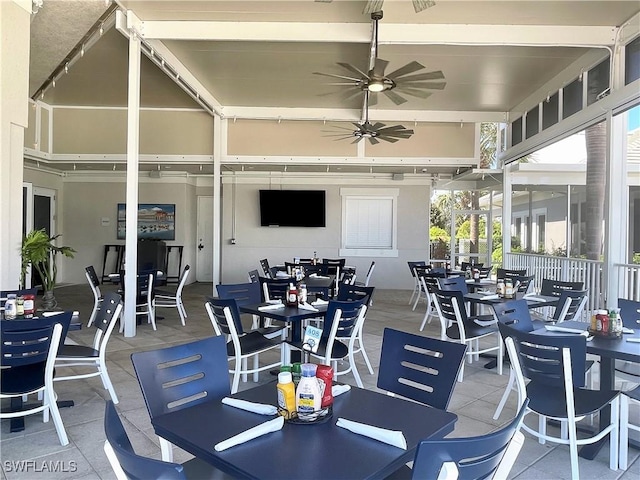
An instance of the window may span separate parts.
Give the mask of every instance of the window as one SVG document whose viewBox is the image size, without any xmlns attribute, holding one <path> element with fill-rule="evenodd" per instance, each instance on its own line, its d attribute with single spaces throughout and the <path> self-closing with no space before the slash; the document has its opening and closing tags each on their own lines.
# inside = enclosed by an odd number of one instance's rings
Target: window
<svg viewBox="0 0 640 480">
<path fill-rule="evenodd" d="M 563 88 L 563 119 L 565 119 L 581 110 L 583 103 L 583 98 L 582 83 L 581 79 L 577 79 Z"/>
<path fill-rule="evenodd" d="M 342 206 L 342 236 L 340 256 L 398 257 L 396 241 L 397 198 L 400 190 L 393 188 L 372 189 L 362 188 L 341 188 Z"/>
<path fill-rule="evenodd" d="M 546 251 L 546 214 L 539 214 L 536 219 L 537 237 L 537 244 L 536 246 L 538 251 Z"/>
</svg>

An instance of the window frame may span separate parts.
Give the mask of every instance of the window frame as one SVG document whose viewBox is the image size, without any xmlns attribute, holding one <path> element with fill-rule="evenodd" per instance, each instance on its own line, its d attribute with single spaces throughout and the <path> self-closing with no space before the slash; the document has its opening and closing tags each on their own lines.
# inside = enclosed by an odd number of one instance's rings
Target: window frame
<svg viewBox="0 0 640 480">
<path fill-rule="evenodd" d="M 398 257 L 397 237 L 398 205 L 399 188 L 340 188 L 342 219 L 340 256 L 371 257 L 382 257 L 389 258 Z M 347 226 L 349 219 L 349 213 L 347 209 L 348 199 L 369 200 L 391 200 L 391 241 L 391 248 L 369 247 L 365 247 L 347 248 Z"/>
</svg>

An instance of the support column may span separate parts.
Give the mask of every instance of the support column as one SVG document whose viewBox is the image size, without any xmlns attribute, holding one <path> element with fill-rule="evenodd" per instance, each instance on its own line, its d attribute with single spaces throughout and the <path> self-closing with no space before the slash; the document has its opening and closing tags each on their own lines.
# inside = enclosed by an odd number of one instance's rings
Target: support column
<svg viewBox="0 0 640 480">
<path fill-rule="evenodd" d="M 502 216 L 502 232 L 503 264 L 506 268 L 511 268 L 511 265 L 506 265 L 504 262 L 505 254 L 511 252 L 511 225 L 512 203 L 512 183 L 511 164 L 503 166 L 503 193 Z"/>
<path fill-rule="evenodd" d="M 607 117 L 607 159 L 605 203 L 604 269 L 603 277 L 605 297 L 600 303 L 608 308 L 615 308 L 620 290 L 618 289 L 620 278 L 616 273 L 615 264 L 627 263 L 627 244 L 629 237 L 628 229 L 629 225 L 629 189 L 627 183 L 627 164 L 626 160 L 627 140 L 627 123 L 626 114 L 612 116 L 610 111 Z"/>
<path fill-rule="evenodd" d="M 125 260 L 126 264 L 125 287 L 124 332 L 125 337 L 132 337 L 136 335 L 136 310 L 137 274 L 138 191 L 139 147 L 140 70 L 141 50 L 141 44 L 137 35 L 132 32 L 129 36 L 128 114 L 127 119 L 127 163 L 126 186 L 126 221 Z"/>
<path fill-rule="evenodd" d="M 21 260 L 19 253 L 22 238 L 23 208 L 23 166 L 24 132 L 28 124 L 28 95 L 31 1 L 0 1 L 0 76 L 0 165 L 0 216 L 3 225 L 0 230 L 0 290 L 17 289 L 20 279 Z"/>
<path fill-rule="evenodd" d="M 221 267 L 221 224 L 222 220 L 221 201 L 221 162 L 223 143 L 223 135 L 222 120 L 218 115 L 214 115 L 214 122 L 213 180 L 213 243 L 212 247 L 213 251 L 212 259 L 213 263 L 213 285 L 220 283 Z"/>
</svg>

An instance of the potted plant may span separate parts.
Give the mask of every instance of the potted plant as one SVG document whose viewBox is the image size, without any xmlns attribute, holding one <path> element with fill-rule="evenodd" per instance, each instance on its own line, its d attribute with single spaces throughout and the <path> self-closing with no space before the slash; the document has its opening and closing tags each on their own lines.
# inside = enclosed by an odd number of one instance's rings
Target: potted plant
<svg viewBox="0 0 640 480">
<path fill-rule="evenodd" d="M 24 288 L 27 269 L 30 264 L 39 274 L 41 280 L 44 293 L 44 297 L 42 306 L 44 310 L 52 310 L 56 305 L 54 290 L 56 284 L 57 270 L 56 257 L 58 253 L 70 258 L 74 257 L 75 250 L 68 246 L 57 247 L 54 242 L 60 235 L 50 237 L 44 229 L 30 231 L 23 239 L 21 247 L 21 255 L 22 259 L 21 270 L 21 286 Z"/>
</svg>

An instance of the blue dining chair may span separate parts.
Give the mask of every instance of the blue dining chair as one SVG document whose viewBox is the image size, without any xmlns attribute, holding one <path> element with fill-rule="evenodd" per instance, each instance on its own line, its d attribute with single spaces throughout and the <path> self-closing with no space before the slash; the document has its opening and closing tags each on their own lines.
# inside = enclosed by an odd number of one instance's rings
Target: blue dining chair
<svg viewBox="0 0 640 480">
<path fill-rule="evenodd" d="M 211 337 L 201 340 L 161 349 L 132 353 L 131 358 L 147 409 L 152 420 L 164 414 L 216 399 L 221 399 L 230 394 L 230 390 L 227 360 L 227 348 L 223 337 Z M 166 439 L 159 437 L 163 461 L 173 461 L 172 445 Z"/>
<path fill-rule="evenodd" d="M 459 479 L 506 479 L 524 443 L 524 435 L 519 431 L 529 402 L 525 401 L 517 416 L 504 427 L 494 432 L 481 436 L 462 438 L 450 438 L 439 440 L 422 440 L 418 445 L 412 468 L 405 467 L 389 478 L 393 480 L 402 478 L 421 479 L 444 479 L 448 480 Z"/>
<path fill-rule="evenodd" d="M 104 427 L 106 438 L 104 446 L 105 453 L 118 480 L 141 479 L 185 480 L 192 479 L 203 480 L 212 479 L 222 479 L 226 477 L 224 473 L 198 458 L 194 458 L 182 464 L 153 459 L 136 454 L 113 402 L 107 400 L 105 409 L 104 422 Z"/>
<path fill-rule="evenodd" d="M 393 394 L 396 394 L 446 411 L 467 349 L 465 345 L 422 336 L 389 328 L 384 328 L 377 387 Z"/>
<path fill-rule="evenodd" d="M 499 329 L 504 339 L 518 386 L 518 403 L 522 406 L 527 398 L 529 402 L 525 415 L 532 412 L 538 415 L 538 431 L 523 423 L 522 428 L 529 433 L 538 438 L 541 445 L 548 441 L 569 446 L 572 478 L 579 478 L 578 446 L 594 443 L 608 436 L 610 446 L 609 463 L 610 469 L 617 470 L 619 458 L 619 391 L 606 389 L 592 390 L 585 388 L 586 336 L 573 334 L 565 335 L 539 334 L 520 331 L 499 322 Z M 599 431 L 591 435 L 583 435 L 578 440 L 576 422 L 581 418 L 601 411 L 610 406 L 610 422 Z M 546 424 L 548 418 L 561 421 L 560 435 L 547 433 Z"/>
</svg>

